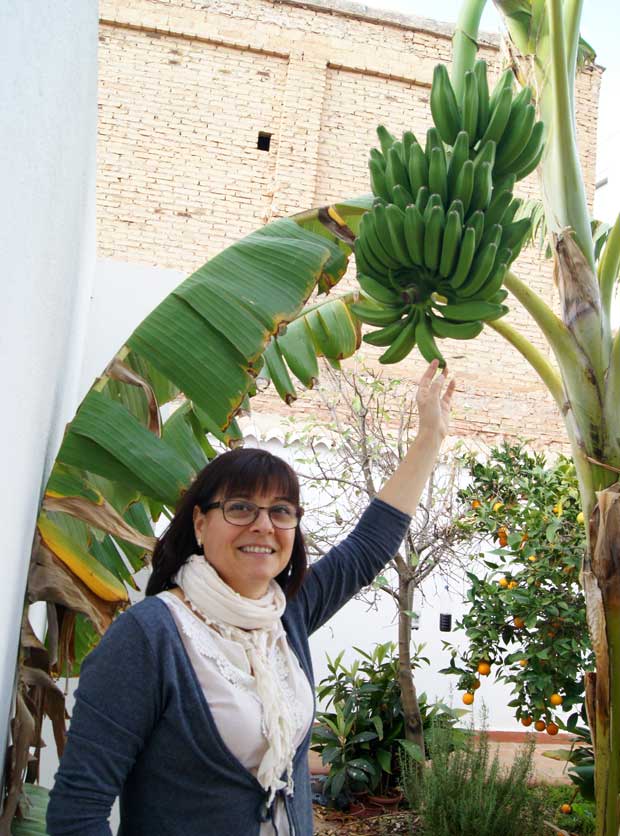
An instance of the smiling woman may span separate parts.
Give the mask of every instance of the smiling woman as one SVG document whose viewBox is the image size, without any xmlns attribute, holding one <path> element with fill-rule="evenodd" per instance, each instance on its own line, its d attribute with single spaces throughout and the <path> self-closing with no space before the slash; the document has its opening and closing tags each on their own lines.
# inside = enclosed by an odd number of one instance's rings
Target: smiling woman
<svg viewBox="0 0 620 836">
<path fill-rule="evenodd" d="M 307 756 L 314 711 L 313 681 L 308 637 L 381 571 L 398 549 L 447 431 L 453 381 L 448 386 L 435 361 L 424 374 L 418 391 L 419 433 L 401 464 L 363 514 L 353 532 L 307 570 L 297 476 L 285 462 L 264 450 L 236 449 L 217 457 L 202 470 L 184 495 L 172 521 L 155 548 L 147 597 L 116 620 L 83 665 L 67 744 L 50 798 L 47 826 L 49 835 L 109 836 L 109 812 L 115 797 L 120 794 L 121 836 L 204 836 L 311 836 L 313 830 Z"/>
</svg>

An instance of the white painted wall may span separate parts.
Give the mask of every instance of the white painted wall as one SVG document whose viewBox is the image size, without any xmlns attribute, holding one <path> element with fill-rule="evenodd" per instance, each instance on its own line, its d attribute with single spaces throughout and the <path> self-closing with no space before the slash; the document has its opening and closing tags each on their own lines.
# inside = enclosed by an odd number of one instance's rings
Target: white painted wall
<svg viewBox="0 0 620 836">
<path fill-rule="evenodd" d="M 0 483 L 0 512 L 2 516 L 2 588 L 0 608 L 0 745 L 4 753 L 11 702 L 26 575 L 40 494 L 59 445 L 65 423 L 71 419 L 77 404 L 77 383 L 95 253 L 95 162 L 97 103 L 97 0 L 4 0 L 0 5 L 0 162 L 0 251 L 3 259 L 2 324 L 0 331 L 0 372 L 5 407 L 0 414 L 3 477 Z"/>
</svg>

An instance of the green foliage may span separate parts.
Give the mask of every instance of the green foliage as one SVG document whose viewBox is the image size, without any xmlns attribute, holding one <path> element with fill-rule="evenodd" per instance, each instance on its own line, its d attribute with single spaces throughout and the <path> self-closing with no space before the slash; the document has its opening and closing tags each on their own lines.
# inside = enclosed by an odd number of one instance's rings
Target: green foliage
<svg viewBox="0 0 620 836">
<path fill-rule="evenodd" d="M 542 453 L 529 453 L 522 444 L 506 445 L 493 449 L 484 464 L 471 457 L 467 460 L 472 482 L 460 494 L 469 511 L 460 524 L 462 535 L 496 547 L 477 553 L 484 572 L 468 573 L 471 585 L 466 598 L 469 608 L 458 626 L 464 630 L 470 643 L 464 651 L 453 650 L 452 662 L 443 672 L 457 675 L 459 687 L 469 691 L 475 686 L 477 662 L 485 660 L 492 664 L 496 677 L 512 685 L 515 697 L 509 704 L 524 724 L 540 719 L 563 726 L 550 702 L 551 694 L 561 694 L 563 710 L 574 710 L 565 727 L 574 732 L 583 713 L 583 673 L 593 664 L 587 629 L 584 600 L 578 581 L 579 567 L 585 547 L 585 527 L 578 520 L 580 505 L 574 465 L 562 455 L 551 465 Z"/>
<path fill-rule="evenodd" d="M 529 787 L 532 772 L 534 741 L 530 739 L 515 758 L 509 771 L 502 771 L 496 754 L 492 756 L 485 728 L 475 734 L 472 727 L 469 734 L 455 746 L 453 733 L 451 729 L 436 727 L 430 736 L 431 764 L 424 772 L 421 780 L 416 777 L 410 761 L 405 753 L 401 753 L 403 788 L 409 804 L 421 818 L 423 836 L 540 836 L 548 831 L 543 823 L 545 806 L 543 790 Z"/>
<path fill-rule="evenodd" d="M 579 836 L 587 836 L 595 832 L 595 807 L 593 802 L 585 799 L 578 793 L 575 797 L 575 793 L 570 787 L 559 785 L 547 785 L 545 789 L 545 802 L 549 812 L 549 820 L 563 830 Z M 563 804 L 570 804 L 572 809 L 570 813 L 564 813 L 560 810 Z"/>
<path fill-rule="evenodd" d="M 327 700 L 327 710 L 317 714 L 317 724 L 313 732 L 312 749 L 320 753 L 324 764 L 330 767 L 323 792 L 332 802 L 349 800 L 352 793 L 365 791 L 384 793 L 399 784 L 398 749 L 403 748 L 413 757 L 420 759 L 420 754 L 409 741 L 403 740 L 404 726 L 398 677 L 399 665 L 395 643 L 388 642 L 376 646 L 371 654 L 354 647 L 360 657 L 348 668 L 342 664 L 343 650 L 334 660 L 328 659 L 329 675 L 318 684 L 317 695 L 319 700 Z M 418 699 L 424 728 L 453 725 L 464 712 L 452 709 L 441 703 L 429 703 L 424 693 Z M 421 655 L 423 646 L 413 647 L 412 665 L 414 669 L 430 661 Z"/>
</svg>

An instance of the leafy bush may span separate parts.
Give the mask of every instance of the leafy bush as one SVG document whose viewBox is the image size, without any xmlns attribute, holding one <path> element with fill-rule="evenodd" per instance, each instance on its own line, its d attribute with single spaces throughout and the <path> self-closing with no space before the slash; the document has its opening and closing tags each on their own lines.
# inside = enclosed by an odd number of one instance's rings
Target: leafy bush
<svg viewBox="0 0 620 836">
<path fill-rule="evenodd" d="M 578 793 L 575 797 L 575 793 L 569 786 L 554 786 L 548 785 L 544 787 L 545 801 L 549 812 L 548 819 L 559 828 L 577 836 L 589 836 L 595 832 L 595 805 L 591 800 L 587 800 Z M 569 804 L 571 808 L 569 813 L 561 812 L 564 804 Z"/>
<path fill-rule="evenodd" d="M 401 769 L 404 791 L 410 806 L 421 816 L 423 836 L 536 836 L 548 831 L 543 824 L 545 809 L 544 793 L 542 789 L 529 787 L 533 765 L 534 739 L 529 740 L 516 757 L 510 769 L 502 771 L 496 753 L 492 758 L 486 729 L 474 733 L 473 727 L 467 736 L 455 743 L 452 730 L 438 726 L 432 730 L 429 742 L 432 761 L 419 780 L 408 754 L 401 752 Z"/>
<path fill-rule="evenodd" d="M 480 661 L 491 665 L 497 678 L 512 685 L 515 697 L 509 704 L 526 727 L 539 720 L 553 733 L 564 724 L 556 713 L 559 698 L 563 710 L 574 711 L 566 726 L 572 732 L 580 719 L 585 722 L 583 672 L 593 667 L 583 595 L 577 579 L 585 545 L 585 533 L 574 466 L 567 458 L 560 456 L 550 465 L 542 453 L 529 453 L 522 444 L 507 444 L 493 449 L 484 463 L 468 457 L 471 483 L 459 494 L 468 510 L 459 526 L 464 536 L 487 548 L 477 555 L 484 570 L 467 573 L 471 584 L 467 598 L 468 607 L 459 625 L 466 633 L 470 645 L 464 650 L 453 649 L 451 665 L 442 672 L 458 675 L 458 686 L 473 695 L 477 686 L 477 668 Z"/>
<path fill-rule="evenodd" d="M 366 791 L 383 794 L 397 787 L 399 782 L 399 764 L 397 749 L 407 747 L 411 757 L 415 755 L 409 742 L 403 739 L 404 725 L 398 678 L 399 666 L 396 644 L 389 642 L 377 645 L 371 653 L 355 648 L 360 658 L 355 660 L 349 669 L 342 664 L 343 651 L 333 661 L 328 657 L 329 675 L 319 683 L 317 693 L 319 701 L 327 699 L 327 710 L 317 714 L 317 724 L 313 732 L 312 749 L 320 753 L 324 764 L 331 767 L 322 792 L 333 802 L 350 800 L 353 793 Z M 446 727 L 453 725 L 464 712 L 452 709 L 441 703 L 429 703 L 424 693 L 418 697 L 425 732 L 432 725 Z M 423 646 L 414 647 L 412 667 L 416 668 L 429 661 L 421 655 Z"/>
</svg>

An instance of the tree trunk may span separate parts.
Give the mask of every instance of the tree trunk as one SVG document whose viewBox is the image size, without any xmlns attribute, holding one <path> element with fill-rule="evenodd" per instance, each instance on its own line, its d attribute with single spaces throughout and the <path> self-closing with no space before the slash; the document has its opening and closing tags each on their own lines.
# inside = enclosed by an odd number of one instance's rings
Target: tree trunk
<svg viewBox="0 0 620 836">
<path fill-rule="evenodd" d="M 405 738 L 419 747 L 423 759 L 424 756 L 424 736 L 422 719 L 412 672 L 410 647 L 411 643 L 411 618 L 410 614 L 413 601 L 413 594 L 414 584 L 412 580 L 405 577 L 399 572 L 399 681 L 401 692 L 401 702 L 403 711 Z M 415 765 L 417 772 L 421 770 L 421 761 Z"/>
</svg>

